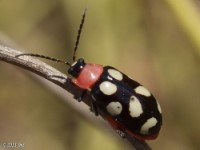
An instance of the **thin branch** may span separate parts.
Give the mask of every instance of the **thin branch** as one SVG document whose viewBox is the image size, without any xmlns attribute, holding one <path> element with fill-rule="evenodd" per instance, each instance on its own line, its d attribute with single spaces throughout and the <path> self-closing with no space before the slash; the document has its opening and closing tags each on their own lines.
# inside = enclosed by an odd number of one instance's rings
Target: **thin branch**
<svg viewBox="0 0 200 150">
<path fill-rule="evenodd" d="M 14 57 L 20 54 L 22 54 L 22 52 L 13 49 L 2 45 L 0 45 L 0 60 L 2 60 L 8 63 L 13 64 L 20 67 L 32 72 L 58 85 L 72 94 L 76 96 L 80 94 L 81 90 L 81 89 L 76 86 L 72 83 L 70 78 L 69 78 L 64 74 L 60 72 L 54 68 L 39 60 L 29 56 L 26 56 Z M 88 105 L 89 105 L 87 101 L 83 101 Z"/>
<path fill-rule="evenodd" d="M 13 49 L 2 45 L 0 45 L 0 60 L 4 61 L 11 64 L 15 65 L 30 71 L 52 82 L 66 90 L 76 97 L 79 96 L 82 91 L 82 90 L 73 84 L 70 78 L 69 78 L 64 74 L 60 72 L 54 68 L 39 60 L 28 56 L 14 57 L 17 55 L 22 54 L 22 52 Z M 151 150 L 151 148 L 143 141 L 141 141 L 132 137 L 127 137 L 127 141 L 137 150 Z M 91 107 L 89 98 L 86 94 L 86 97 L 82 101 L 90 107 Z"/>
</svg>

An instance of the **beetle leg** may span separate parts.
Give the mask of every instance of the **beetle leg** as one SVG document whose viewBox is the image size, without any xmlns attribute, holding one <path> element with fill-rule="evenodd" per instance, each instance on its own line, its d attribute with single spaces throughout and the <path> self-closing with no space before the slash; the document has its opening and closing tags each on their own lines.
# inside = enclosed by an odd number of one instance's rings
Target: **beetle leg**
<svg viewBox="0 0 200 150">
<path fill-rule="evenodd" d="M 126 138 L 126 133 L 120 130 L 117 129 L 115 130 L 118 135 L 122 138 Z"/>
<path fill-rule="evenodd" d="M 107 120 L 110 125 L 111 125 L 118 135 L 120 135 L 120 137 L 125 138 L 126 138 L 126 132 L 123 131 L 123 127 L 115 121 L 112 117 L 108 116 L 104 116 L 104 119 Z"/>
<path fill-rule="evenodd" d="M 94 111 L 94 113 L 97 117 L 99 114 L 98 109 L 95 102 L 93 101 L 91 103 L 91 107 L 90 109 L 93 113 Z"/>
<path fill-rule="evenodd" d="M 98 109 L 95 102 L 94 97 L 89 94 L 87 94 L 88 90 L 83 90 L 80 95 L 74 96 L 74 98 L 78 100 L 80 103 L 86 95 L 88 96 L 91 102 L 90 107 L 90 109 L 93 113 L 94 111 L 94 113 L 97 117 L 99 114 Z"/>
<path fill-rule="evenodd" d="M 78 102 L 81 102 L 86 95 L 87 94 L 87 90 L 84 90 L 80 93 L 82 94 L 76 95 L 74 95 L 74 97 L 77 101 L 78 99 Z"/>
</svg>

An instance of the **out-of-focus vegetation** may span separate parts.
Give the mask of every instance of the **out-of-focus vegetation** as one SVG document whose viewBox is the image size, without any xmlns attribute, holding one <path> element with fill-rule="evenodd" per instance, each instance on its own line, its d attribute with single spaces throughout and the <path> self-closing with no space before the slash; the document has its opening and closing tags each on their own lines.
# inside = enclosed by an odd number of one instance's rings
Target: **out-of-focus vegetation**
<svg viewBox="0 0 200 150">
<path fill-rule="evenodd" d="M 158 150 L 196 150 L 200 149 L 199 138 L 200 140 L 200 119 L 199 115 L 200 97 L 200 57 L 199 53 L 200 49 L 200 19 L 200 5 L 199 1 L 185 0 L 126 0 L 122 1 L 108 0 L 101 0 L 97 1 L 87 0 L 41 0 L 0 0 L 0 42 L 6 43 L 14 47 L 13 41 L 27 52 L 31 52 L 43 54 L 56 57 L 67 60 L 71 60 L 71 55 L 83 9 L 88 8 L 86 19 L 78 50 L 77 57 L 84 57 L 88 63 L 90 62 L 114 66 L 141 83 L 148 87 L 157 98 L 162 106 L 164 122 L 159 138 L 157 140 L 149 142 L 153 149 Z M 125 150 L 124 146 L 109 134 L 84 119 L 63 102 L 34 79 L 27 75 L 25 71 L 14 66 L 1 62 L 0 63 L 0 142 L 10 142 L 25 143 L 25 150 L 42 150 L 46 149 L 51 150 L 95 150 Z M 55 66 L 65 73 L 66 67 L 61 65 Z M 4 148 L 0 144 L 0 149 Z"/>
</svg>

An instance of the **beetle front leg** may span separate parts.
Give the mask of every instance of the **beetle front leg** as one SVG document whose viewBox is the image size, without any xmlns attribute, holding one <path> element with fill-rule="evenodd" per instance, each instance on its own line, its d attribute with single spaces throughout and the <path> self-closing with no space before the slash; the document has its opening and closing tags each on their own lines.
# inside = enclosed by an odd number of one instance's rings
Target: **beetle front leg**
<svg viewBox="0 0 200 150">
<path fill-rule="evenodd" d="M 83 90 L 79 95 L 74 95 L 74 99 L 78 100 L 78 102 L 81 102 L 87 94 L 87 90 Z"/>
<path fill-rule="evenodd" d="M 94 99 L 94 97 L 89 94 L 87 94 L 88 90 L 84 90 L 80 93 L 82 94 L 76 95 L 73 97 L 77 100 L 79 101 L 77 102 L 81 102 L 86 96 L 88 96 L 90 101 L 91 101 L 90 105 L 90 109 L 93 113 L 94 111 L 94 113 L 97 117 L 99 114 L 98 109 L 96 105 L 96 103 Z"/>
<path fill-rule="evenodd" d="M 90 109 L 93 113 L 94 111 L 94 113 L 97 117 L 99 114 L 98 109 L 95 102 L 93 101 L 91 103 L 91 107 Z"/>
</svg>

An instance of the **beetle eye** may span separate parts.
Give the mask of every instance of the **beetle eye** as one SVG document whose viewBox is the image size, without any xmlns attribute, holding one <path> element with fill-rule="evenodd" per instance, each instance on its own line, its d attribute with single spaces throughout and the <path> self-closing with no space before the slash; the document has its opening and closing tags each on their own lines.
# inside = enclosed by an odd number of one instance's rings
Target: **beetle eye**
<svg viewBox="0 0 200 150">
<path fill-rule="evenodd" d="M 85 65 L 84 59 L 81 58 L 79 59 L 71 65 L 69 69 L 68 68 L 68 73 L 74 77 L 77 78 L 79 75 L 81 71 L 81 70 Z"/>
</svg>

